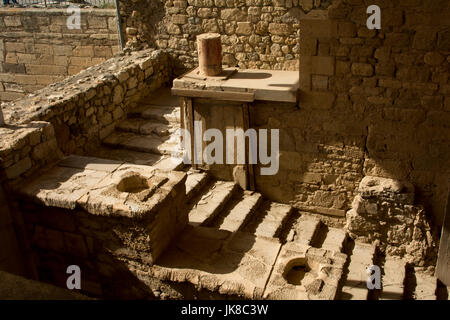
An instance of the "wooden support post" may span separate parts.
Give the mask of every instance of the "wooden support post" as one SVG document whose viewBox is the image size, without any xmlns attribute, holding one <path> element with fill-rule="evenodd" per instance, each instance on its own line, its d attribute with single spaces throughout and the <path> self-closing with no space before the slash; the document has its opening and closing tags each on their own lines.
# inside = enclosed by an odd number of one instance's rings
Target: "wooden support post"
<svg viewBox="0 0 450 320">
<path fill-rule="evenodd" d="M 216 76 L 222 73 L 222 50 L 221 39 L 220 34 L 214 33 L 205 33 L 197 36 L 197 44 L 198 52 L 199 68 L 200 74 L 206 76 Z"/>
<path fill-rule="evenodd" d="M 184 122 L 183 126 L 189 131 L 191 140 L 190 145 L 190 159 L 192 167 L 196 169 L 198 167 L 197 164 L 194 164 L 194 158 L 195 146 L 194 117 L 194 113 L 193 102 L 191 98 L 184 97 L 182 98 L 183 102 L 183 107 L 184 109 L 183 114 Z"/>
<path fill-rule="evenodd" d="M 438 257 L 436 273 L 436 277 L 443 283 L 448 287 L 450 286 L 450 188 L 449 190 L 447 200 L 446 211 L 442 228 Z"/>
<path fill-rule="evenodd" d="M 3 113 L 1 106 L 0 107 L 0 126 L 4 126 L 5 125 Z"/>
<path fill-rule="evenodd" d="M 250 163 L 250 157 L 249 153 L 251 149 L 250 141 L 246 141 L 245 144 L 246 171 L 249 191 L 250 190 L 255 190 L 254 165 Z M 243 127 L 244 132 L 245 132 L 250 128 L 249 103 L 245 103 L 242 105 Z"/>
</svg>

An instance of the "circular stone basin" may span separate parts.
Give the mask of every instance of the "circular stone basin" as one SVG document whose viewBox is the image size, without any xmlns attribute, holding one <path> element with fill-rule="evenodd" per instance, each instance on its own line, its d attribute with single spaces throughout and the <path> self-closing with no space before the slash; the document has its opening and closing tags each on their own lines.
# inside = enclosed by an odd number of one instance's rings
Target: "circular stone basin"
<svg viewBox="0 0 450 320">
<path fill-rule="evenodd" d="M 290 261 L 289 262 L 286 266 L 284 271 L 283 276 L 289 284 L 297 285 L 301 285 L 301 283 L 307 273 L 311 271 L 311 270 L 310 266 L 309 266 L 306 258 L 297 258 Z"/>
<path fill-rule="evenodd" d="M 149 188 L 148 180 L 144 177 L 137 173 L 130 173 L 130 174 L 122 178 L 118 184 L 117 185 L 117 190 L 121 192 L 132 193 L 139 193 Z"/>
</svg>

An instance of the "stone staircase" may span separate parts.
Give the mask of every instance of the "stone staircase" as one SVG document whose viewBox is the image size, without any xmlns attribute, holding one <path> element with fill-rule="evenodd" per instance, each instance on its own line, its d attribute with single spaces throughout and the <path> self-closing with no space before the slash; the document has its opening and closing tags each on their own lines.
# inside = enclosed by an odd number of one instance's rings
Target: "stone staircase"
<svg viewBox="0 0 450 320">
<path fill-rule="evenodd" d="M 118 123 L 114 132 L 102 141 L 102 146 L 97 150 L 92 151 L 89 155 L 97 157 L 124 161 L 137 164 L 150 165 L 166 170 L 177 170 L 183 167 L 181 159 L 177 158 L 178 154 L 178 131 L 180 127 L 180 111 L 178 99 L 170 94 L 170 89 L 166 88 L 162 88 L 153 95 L 144 99 L 139 107 L 128 113 L 128 118 Z"/>
<path fill-rule="evenodd" d="M 236 238 L 251 236 L 263 239 L 275 247 L 276 242 L 281 245 L 292 242 L 347 254 L 347 259 L 336 297 L 343 300 L 388 299 L 404 299 L 410 295 L 415 299 L 436 299 L 437 279 L 417 271 L 413 276 L 416 280 L 413 285 L 406 285 L 411 274 L 406 272 L 407 268 L 405 261 L 389 257 L 381 259 L 377 255 L 376 246 L 355 242 L 349 238 L 343 229 L 328 227 L 317 218 L 306 213 L 301 215 L 288 205 L 273 202 L 266 199 L 258 192 L 244 191 L 233 182 L 215 180 L 206 173 L 184 166 L 180 159 L 172 156 L 177 155 L 177 131 L 180 127 L 179 99 L 170 95 L 170 89 L 161 89 L 154 95 L 145 100 L 140 107 L 129 113 L 128 118 L 118 124 L 115 131 L 103 141 L 101 148 L 92 152 L 90 156 L 124 161 L 137 164 L 150 165 L 166 170 L 182 170 L 187 172 L 186 189 L 186 199 L 189 209 L 189 228 L 187 239 L 196 243 L 198 237 L 202 237 L 214 239 L 236 234 Z M 381 267 L 383 290 L 368 290 L 366 283 L 368 276 L 366 268 L 377 263 Z"/>
</svg>

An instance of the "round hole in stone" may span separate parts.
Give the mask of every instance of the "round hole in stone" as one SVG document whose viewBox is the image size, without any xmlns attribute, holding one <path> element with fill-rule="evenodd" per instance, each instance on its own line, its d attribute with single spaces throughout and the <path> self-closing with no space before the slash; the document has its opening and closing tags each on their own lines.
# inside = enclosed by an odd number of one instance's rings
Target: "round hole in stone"
<svg viewBox="0 0 450 320">
<path fill-rule="evenodd" d="M 121 192 L 132 193 L 138 193 L 143 191 L 149 188 L 148 182 L 146 178 L 137 173 L 133 173 L 131 174 L 126 176 L 121 179 L 117 186 L 117 190 Z"/>
<path fill-rule="evenodd" d="M 297 258 L 292 260 L 286 265 L 283 276 L 289 284 L 297 285 L 301 285 L 301 283 L 307 273 L 311 271 L 311 270 L 310 266 L 309 266 L 306 258 Z"/>
</svg>

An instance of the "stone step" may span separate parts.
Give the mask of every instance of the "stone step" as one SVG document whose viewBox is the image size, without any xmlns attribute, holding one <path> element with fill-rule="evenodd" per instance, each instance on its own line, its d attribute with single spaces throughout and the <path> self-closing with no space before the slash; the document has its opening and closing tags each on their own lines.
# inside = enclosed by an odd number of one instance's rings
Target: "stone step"
<svg viewBox="0 0 450 320">
<path fill-rule="evenodd" d="M 178 144 L 175 140 L 175 134 L 169 138 L 162 138 L 155 135 L 139 135 L 134 133 L 126 132 L 115 132 L 103 140 L 103 144 L 111 147 L 122 148 L 142 152 L 147 152 L 157 154 L 161 154 L 170 155 L 174 156 L 179 155 Z"/>
<path fill-rule="evenodd" d="M 232 232 L 236 232 L 250 219 L 252 215 L 258 208 L 262 201 L 262 195 L 258 193 L 250 191 L 244 191 L 242 197 L 238 203 L 228 212 L 224 212 L 224 217 L 218 225 L 218 229 L 225 230 Z"/>
<path fill-rule="evenodd" d="M 142 105 L 128 113 L 129 118 L 140 118 L 140 119 L 144 118 L 148 120 L 152 120 L 164 124 L 180 124 L 181 122 L 180 108 L 178 107 L 169 106 L 147 105 Z"/>
<path fill-rule="evenodd" d="M 189 223 L 194 226 L 206 225 L 212 221 L 220 212 L 224 207 L 237 189 L 237 185 L 233 182 L 218 181 L 212 184 L 212 185 L 194 206 L 189 213 Z"/>
<path fill-rule="evenodd" d="M 163 137 L 167 136 L 176 131 L 179 127 L 179 125 L 170 125 L 158 122 L 153 120 L 134 118 L 131 118 L 120 121 L 116 127 L 116 130 L 126 132 L 130 132 L 138 134 L 147 135 L 154 134 L 158 136 Z"/>
<path fill-rule="evenodd" d="M 437 282 L 438 284 L 437 278 L 431 275 L 422 272 L 416 271 L 415 274 L 416 282 L 416 286 L 414 294 L 414 299 L 419 300 L 436 300 L 437 298 L 436 294 L 437 290 Z"/>
<path fill-rule="evenodd" d="M 346 232 L 342 229 L 329 227 L 323 243 L 321 247 L 324 249 L 333 251 L 338 252 L 342 252 L 347 236 Z"/>
<path fill-rule="evenodd" d="M 358 242 L 355 243 L 351 256 L 349 257 L 350 261 L 348 267 L 348 272 L 344 284 L 342 288 L 341 297 L 342 300 L 367 300 L 369 291 L 367 285 L 367 280 L 370 276 L 367 272 L 368 267 L 374 264 L 374 260 L 376 251 L 376 246 Z"/>
<path fill-rule="evenodd" d="M 186 182 L 186 203 L 190 200 L 205 186 L 209 179 L 208 174 L 204 172 L 195 172 L 191 170 L 190 170 L 186 173 L 188 174 Z"/>
<path fill-rule="evenodd" d="M 406 273 L 406 262 L 398 258 L 388 256 L 385 261 L 383 269 L 384 269 L 384 274 L 382 278 L 382 290 L 380 294 L 380 300 L 399 300 L 403 299 L 404 295 L 404 284 Z"/>
<path fill-rule="evenodd" d="M 244 228 L 244 231 L 254 234 L 260 237 L 267 237 L 271 238 L 278 237 L 281 230 L 284 225 L 293 211 L 291 206 L 270 201 L 266 200 L 261 205 L 254 216 Z"/>
<path fill-rule="evenodd" d="M 153 166 L 166 171 L 177 170 L 181 170 L 185 166 L 181 158 L 176 158 L 165 155 L 156 154 L 144 152 L 132 151 L 133 150 L 119 149 L 105 146 L 101 146 L 89 152 L 88 152 L 87 156 L 120 161 L 127 163 L 131 163 L 140 165 L 144 165 Z"/>
<path fill-rule="evenodd" d="M 313 241 L 317 236 L 318 233 L 321 226 L 321 221 L 317 218 L 306 215 L 302 215 L 298 220 L 293 229 L 294 231 L 293 241 L 307 245 L 311 245 Z"/>
<path fill-rule="evenodd" d="M 163 106 L 179 106 L 180 104 L 180 97 L 171 95 L 171 89 L 167 87 L 161 87 L 156 90 L 149 95 L 141 99 L 141 101 L 143 104 Z"/>
</svg>

